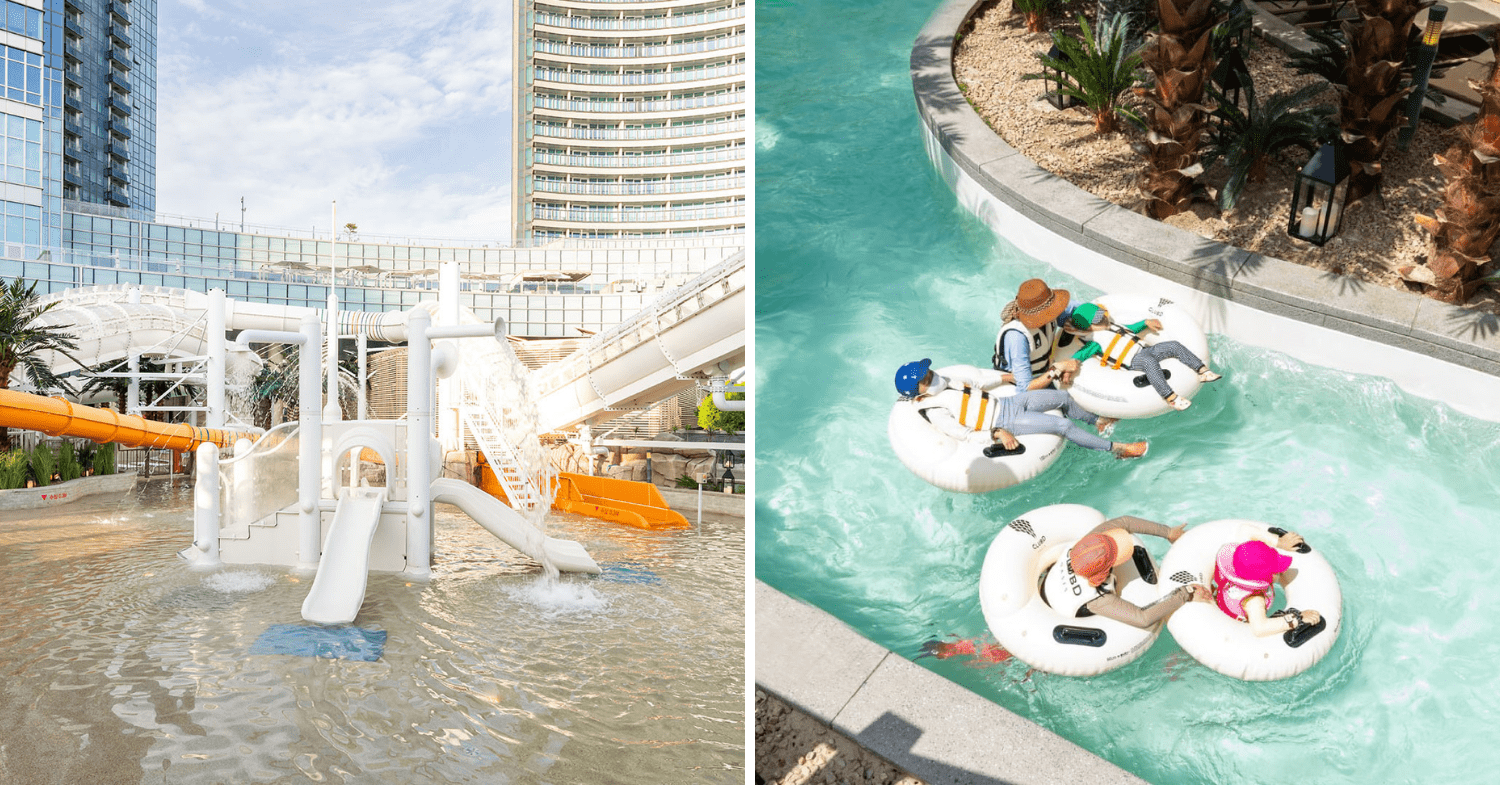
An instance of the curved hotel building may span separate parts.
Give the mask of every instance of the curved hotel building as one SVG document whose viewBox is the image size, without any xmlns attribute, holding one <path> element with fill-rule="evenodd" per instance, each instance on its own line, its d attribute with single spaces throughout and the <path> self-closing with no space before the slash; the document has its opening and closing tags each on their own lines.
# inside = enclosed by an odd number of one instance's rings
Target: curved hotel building
<svg viewBox="0 0 1500 785">
<path fill-rule="evenodd" d="M 688 237 L 744 231 L 746 218 L 747 98 L 746 26 L 748 5 L 742 0 L 516 0 L 514 210 L 516 240 Z"/>
</svg>

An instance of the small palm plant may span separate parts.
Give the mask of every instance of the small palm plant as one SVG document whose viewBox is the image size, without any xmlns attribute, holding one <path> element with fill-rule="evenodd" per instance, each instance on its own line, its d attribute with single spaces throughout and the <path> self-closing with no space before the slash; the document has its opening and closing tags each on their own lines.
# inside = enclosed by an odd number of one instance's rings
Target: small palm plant
<svg viewBox="0 0 1500 785">
<path fill-rule="evenodd" d="M 1022 15 L 1026 23 L 1027 31 L 1032 33 L 1043 32 L 1047 31 L 1047 15 L 1048 9 L 1051 4 L 1051 0 L 1013 0 L 1013 9 Z"/>
<path fill-rule="evenodd" d="M 1120 97 L 1133 86 L 1142 63 L 1140 56 L 1129 48 L 1130 25 L 1128 17 L 1122 13 L 1099 22 L 1097 35 L 1080 15 L 1081 39 L 1056 30 L 1051 33 L 1054 44 L 1063 56 L 1057 59 L 1041 52 L 1037 56 L 1045 67 L 1053 70 L 1023 75 L 1023 80 L 1042 79 L 1055 83 L 1058 92 L 1082 103 L 1093 117 L 1095 133 L 1109 133 L 1119 129 L 1121 116 L 1140 122 L 1140 118 L 1131 110 L 1120 105 Z"/>
<path fill-rule="evenodd" d="M 1262 106 L 1257 100 L 1252 79 L 1248 72 L 1240 71 L 1240 79 L 1246 102 L 1243 111 L 1211 85 L 1204 88 L 1218 105 L 1213 114 L 1220 121 L 1212 127 L 1204 155 L 1205 167 L 1223 158 L 1230 175 L 1219 195 L 1218 203 L 1221 210 L 1232 210 L 1247 183 L 1265 181 L 1270 155 L 1290 146 L 1299 146 L 1313 153 L 1322 141 L 1332 138 L 1337 129 L 1333 119 L 1336 108 L 1328 104 L 1310 105 L 1313 99 L 1329 87 L 1324 84 L 1313 84 L 1294 91 L 1275 94 Z"/>
</svg>

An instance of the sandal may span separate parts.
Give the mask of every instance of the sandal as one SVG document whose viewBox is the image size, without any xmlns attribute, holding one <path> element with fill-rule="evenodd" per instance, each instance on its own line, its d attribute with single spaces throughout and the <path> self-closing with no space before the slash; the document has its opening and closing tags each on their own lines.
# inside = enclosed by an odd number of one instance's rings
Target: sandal
<svg viewBox="0 0 1500 785">
<path fill-rule="evenodd" d="M 1150 445 L 1146 442 L 1137 442 L 1135 443 L 1115 443 L 1111 450 L 1117 459 L 1126 459 L 1143 457 L 1147 452 Z"/>
</svg>

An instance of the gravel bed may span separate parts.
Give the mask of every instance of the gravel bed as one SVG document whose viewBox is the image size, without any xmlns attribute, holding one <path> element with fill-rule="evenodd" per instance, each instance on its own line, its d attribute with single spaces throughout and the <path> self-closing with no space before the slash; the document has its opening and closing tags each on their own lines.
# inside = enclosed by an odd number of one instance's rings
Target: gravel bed
<svg viewBox="0 0 1500 785">
<path fill-rule="evenodd" d="M 927 785 L 924 781 L 915 778 L 809 715 L 758 689 L 755 694 L 755 781 L 780 785 L 798 785 L 824 783 L 828 785 Z"/>
<path fill-rule="evenodd" d="M 1408 151 L 1399 151 L 1393 142 L 1384 160 L 1384 192 L 1358 202 L 1347 210 L 1342 232 L 1322 248 L 1290 238 L 1286 232 L 1294 176 L 1309 156 L 1299 147 L 1278 153 L 1269 167 L 1267 182 L 1247 185 L 1234 212 L 1221 213 L 1214 203 L 1200 203 L 1165 222 L 1202 236 L 1360 281 L 1406 290 L 1407 285 L 1396 271 L 1399 267 L 1425 262 L 1430 238 L 1413 220 L 1418 213 L 1431 215 L 1438 207 L 1443 180 L 1432 158 L 1454 143 L 1456 131 L 1423 121 Z M 1104 199 L 1137 211 L 1144 200 L 1136 183 L 1145 163 L 1128 145 L 1135 130 L 1098 135 L 1083 109 L 1057 110 L 1040 99 L 1045 82 L 1022 80 L 1022 75 L 1041 71 L 1037 55 L 1052 46 L 1049 33 L 1028 33 L 1020 14 L 1013 14 L 1011 0 L 995 0 L 973 18 L 955 50 L 955 77 L 970 102 L 993 129 L 1012 146 L 1043 168 Z M 1266 42 L 1254 39 L 1247 60 L 1261 104 L 1275 94 L 1320 81 L 1318 77 L 1294 74 L 1286 65 L 1286 55 Z M 1498 313 L 1494 290 L 1486 288 L 1469 305 Z M 1228 175 L 1218 164 L 1198 179 L 1216 190 Z M 1078 32 L 1076 18 L 1066 22 L 1053 15 L 1052 28 Z M 1092 4 L 1073 3 L 1066 13 L 1092 15 Z M 1331 104 L 1337 100 L 1331 86 L 1318 100 Z"/>
</svg>

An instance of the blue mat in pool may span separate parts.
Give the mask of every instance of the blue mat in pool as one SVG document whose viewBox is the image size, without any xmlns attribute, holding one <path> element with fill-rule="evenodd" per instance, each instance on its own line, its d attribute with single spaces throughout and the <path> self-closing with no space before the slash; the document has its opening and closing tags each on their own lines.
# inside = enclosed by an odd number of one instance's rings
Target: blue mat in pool
<svg viewBox="0 0 1500 785">
<path fill-rule="evenodd" d="M 605 563 L 600 565 L 602 572 L 598 579 L 609 582 L 648 584 L 660 584 L 660 579 L 654 572 L 649 569 L 629 563 Z"/>
<path fill-rule="evenodd" d="M 372 662 L 380 659 L 387 637 L 387 631 L 349 627 L 325 627 L 310 625 L 286 624 L 270 626 L 251 646 L 250 654 L 272 654 L 354 660 Z"/>
</svg>

